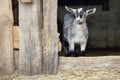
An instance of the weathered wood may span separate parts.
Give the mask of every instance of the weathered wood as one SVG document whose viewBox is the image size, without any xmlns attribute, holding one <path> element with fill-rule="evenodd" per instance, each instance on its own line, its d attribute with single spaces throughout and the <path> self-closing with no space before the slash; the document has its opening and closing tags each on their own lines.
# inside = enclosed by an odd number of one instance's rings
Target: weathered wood
<svg viewBox="0 0 120 80">
<path fill-rule="evenodd" d="M 14 26 L 13 37 L 13 48 L 15 49 L 19 49 L 19 26 Z M 63 50 L 62 49 L 62 45 L 59 39 L 58 50 L 59 51 Z M 59 36 L 60 36 L 59 32 L 58 35 Z"/>
<path fill-rule="evenodd" d="M 117 70 L 118 71 L 119 70 L 120 72 L 120 57 L 118 56 L 104 56 L 100 57 L 60 57 L 59 60 L 59 71 L 64 70 L 64 71 L 67 70 L 71 70 L 72 72 L 72 70 L 76 71 L 87 70 Z"/>
<path fill-rule="evenodd" d="M 0 74 L 12 74 L 14 70 L 13 59 L 13 52 L 12 37 L 12 32 L 11 32 L 13 29 L 13 19 L 11 0 L 0 0 L 0 62 L 1 60 L 0 65 Z"/>
<path fill-rule="evenodd" d="M 14 49 L 13 53 L 14 51 L 14 60 L 15 70 L 18 70 L 19 68 L 19 51 L 20 50 Z"/>
<path fill-rule="evenodd" d="M 13 35 L 13 48 L 15 49 L 19 49 L 19 27 L 18 26 L 14 26 Z"/>
<path fill-rule="evenodd" d="M 20 42 L 19 46 L 20 50 L 19 59 L 19 73 L 23 75 L 30 75 L 41 74 L 42 68 L 42 51 L 41 46 L 42 48 L 40 37 L 41 39 L 42 18 L 42 8 L 40 7 L 41 5 L 41 0 L 32 0 L 32 4 L 25 4 L 21 2 L 19 2 L 19 29 L 20 27 L 19 32 L 19 42 Z"/>
<path fill-rule="evenodd" d="M 43 73 L 46 74 L 53 74 L 57 73 L 58 63 L 58 41 L 59 41 L 57 33 L 57 0 L 43 0 L 43 21 L 44 19 L 43 23 L 44 21 L 43 28 L 44 28 L 43 35 Z"/>
<path fill-rule="evenodd" d="M 31 0 L 18 0 L 19 2 L 26 3 L 31 3 L 33 1 Z"/>
<path fill-rule="evenodd" d="M 32 4 L 25 4 L 21 2 L 20 1 L 19 12 L 19 17 L 20 31 L 19 29 L 20 35 L 20 41 L 19 48 L 20 46 L 19 63 L 19 72 L 24 75 L 32 75 L 41 73 L 48 74 L 53 74 L 57 73 L 58 63 L 58 45 L 59 41 L 57 33 L 57 0 L 51 1 L 53 0 L 33 0 Z M 43 22 L 42 20 L 43 17 Z M 54 17 L 53 15 L 54 13 Z"/>
</svg>

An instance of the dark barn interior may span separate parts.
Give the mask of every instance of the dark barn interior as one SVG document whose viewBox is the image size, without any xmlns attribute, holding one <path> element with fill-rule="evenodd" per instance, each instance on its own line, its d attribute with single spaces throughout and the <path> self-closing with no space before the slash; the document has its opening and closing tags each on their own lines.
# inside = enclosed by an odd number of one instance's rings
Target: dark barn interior
<svg viewBox="0 0 120 80">
<path fill-rule="evenodd" d="M 12 5 L 13 11 L 14 21 L 14 25 L 17 26 L 19 25 L 19 17 L 18 19 L 19 13 L 19 7 L 18 0 L 12 0 Z"/>
<path fill-rule="evenodd" d="M 89 33 L 89 38 L 87 46 L 87 56 L 97 56 L 114 55 L 120 55 L 120 23 L 120 10 L 119 12 L 120 6 L 120 1 L 114 0 L 58 0 L 58 31 L 60 34 L 60 40 L 62 40 L 62 32 L 63 18 L 66 12 L 66 11 L 64 7 L 66 5 L 73 8 L 77 8 L 82 7 L 86 9 L 94 8 L 94 6 L 97 10 L 95 14 L 89 16 L 87 20 L 88 27 Z M 19 23 L 18 16 L 19 16 L 18 12 L 19 10 L 18 0 L 12 0 L 13 4 L 14 20 L 14 25 L 17 25 L 18 27 Z M 59 55 L 64 55 L 61 50 L 61 53 L 60 51 Z M 20 49 L 15 49 L 18 50 Z"/>
<path fill-rule="evenodd" d="M 119 8 L 120 10 L 119 4 L 120 6 L 120 1 L 114 0 L 58 0 L 58 31 L 61 35 L 60 36 L 60 40 L 62 40 L 62 32 L 63 18 L 66 12 L 67 12 L 64 7 L 65 5 L 74 8 L 76 8 L 83 7 L 85 10 L 96 7 L 95 8 L 97 9 L 95 14 L 89 16 L 87 20 L 87 22 L 89 33 L 89 37 L 87 47 L 87 56 L 98 56 L 115 55 L 120 55 L 120 41 L 119 36 L 120 38 L 120 33 L 119 28 L 120 24 L 119 20 L 120 22 L 119 12 L 120 14 Z M 60 54 L 61 55 L 63 55 L 62 51 Z"/>
</svg>

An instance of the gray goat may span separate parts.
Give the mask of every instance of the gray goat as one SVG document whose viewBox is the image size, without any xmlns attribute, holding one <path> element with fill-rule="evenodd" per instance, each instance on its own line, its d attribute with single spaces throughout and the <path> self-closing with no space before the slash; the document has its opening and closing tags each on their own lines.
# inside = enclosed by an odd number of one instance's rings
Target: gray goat
<svg viewBox="0 0 120 80">
<path fill-rule="evenodd" d="M 96 9 L 96 8 L 91 9 L 84 11 L 83 8 L 80 8 L 76 9 L 70 8 L 66 6 L 65 5 L 65 9 L 70 13 L 65 14 L 64 18 L 63 33 L 63 40 L 62 40 L 64 52 L 65 52 L 65 56 L 77 56 L 75 50 L 75 45 L 78 44 L 80 45 L 80 53 L 79 51 L 78 56 L 85 56 L 85 50 L 87 42 L 88 36 L 88 30 L 86 22 L 86 19 L 89 14 L 91 14 L 95 13 Z"/>
</svg>

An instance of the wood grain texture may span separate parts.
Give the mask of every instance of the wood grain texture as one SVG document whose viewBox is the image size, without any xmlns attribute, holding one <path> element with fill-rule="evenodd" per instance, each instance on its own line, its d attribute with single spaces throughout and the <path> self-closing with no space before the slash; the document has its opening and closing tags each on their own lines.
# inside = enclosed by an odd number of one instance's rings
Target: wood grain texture
<svg viewBox="0 0 120 80">
<path fill-rule="evenodd" d="M 13 49 L 12 36 L 12 32 L 11 32 L 13 29 L 13 19 L 11 0 L 0 0 L 0 62 L 1 60 L 0 65 L 0 74 L 12 74 L 14 70 L 13 59 Z"/>
<path fill-rule="evenodd" d="M 13 30 L 14 28 L 13 33 L 13 48 L 15 49 L 19 49 L 19 26 L 14 26 Z"/>
<path fill-rule="evenodd" d="M 20 42 L 19 46 L 20 50 L 19 59 L 19 73 L 23 75 L 30 75 L 41 74 L 42 68 L 42 53 L 40 37 L 41 35 L 42 20 L 41 16 L 42 14 L 41 10 L 42 11 L 40 7 L 41 5 L 41 0 L 33 0 L 32 3 L 33 4 L 25 4 L 21 2 L 19 2 L 19 22 L 20 26 L 19 31 L 19 42 Z"/>
<path fill-rule="evenodd" d="M 105 70 L 105 71 L 109 70 L 107 71 L 112 70 L 120 71 L 120 57 L 118 56 L 100 56 L 98 57 L 60 57 L 59 60 L 59 71 L 64 70 L 64 71 L 67 70 L 76 71 L 91 70 L 98 70 L 102 71 Z"/>
<path fill-rule="evenodd" d="M 33 1 L 31 0 L 18 0 L 19 2 L 26 3 L 31 3 Z"/>
<path fill-rule="evenodd" d="M 19 70 L 20 74 L 27 75 L 33 75 L 42 73 L 45 74 L 56 74 L 58 69 L 58 46 L 59 42 L 57 30 L 57 0 L 51 1 L 53 0 L 33 0 L 32 4 L 25 4 L 21 2 L 19 4 L 19 22 L 20 26 L 19 33 L 20 31 L 19 38 L 20 43 L 19 46 L 20 50 L 19 59 Z M 53 15 L 54 13 L 54 17 Z"/>
<path fill-rule="evenodd" d="M 15 62 L 14 61 L 15 66 L 15 70 L 18 70 L 19 68 L 19 50 L 15 49 L 17 50 L 12 51 L 14 52 L 14 60 Z"/>
<path fill-rule="evenodd" d="M 57 33 L 57 0 L 43 0 L 43 21 L 44 19 L 43 23 L 44 21 L 43 28 L 44 28 L 43 35 L 44 33 L 43 38 L 43 44 L 44 42 L 43 47 L 43 73 L 46 74 L 55 74 L 57 73 L 58 63 L 58 41 L 59 41 Z"/>
</svg>

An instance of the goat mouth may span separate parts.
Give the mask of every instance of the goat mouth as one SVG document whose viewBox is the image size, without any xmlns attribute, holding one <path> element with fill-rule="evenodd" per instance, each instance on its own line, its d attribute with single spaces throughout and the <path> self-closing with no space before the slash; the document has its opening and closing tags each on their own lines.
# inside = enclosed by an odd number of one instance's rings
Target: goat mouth
<svg viewBox="0 0 120 80">
<path fill-rule="evenodd" d="M 80 22 L 78 24 L 80 25 L 84 22 Z"/>
</svg>

